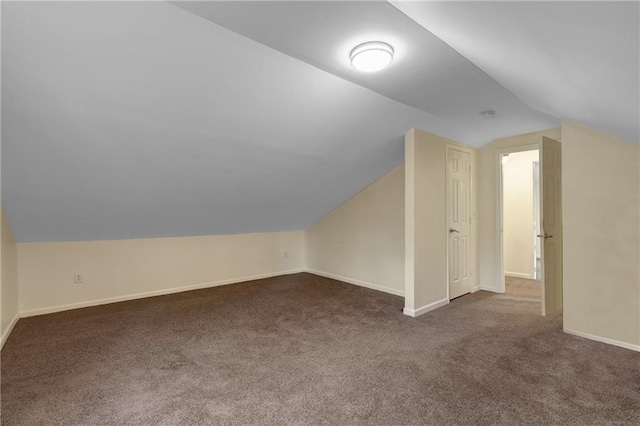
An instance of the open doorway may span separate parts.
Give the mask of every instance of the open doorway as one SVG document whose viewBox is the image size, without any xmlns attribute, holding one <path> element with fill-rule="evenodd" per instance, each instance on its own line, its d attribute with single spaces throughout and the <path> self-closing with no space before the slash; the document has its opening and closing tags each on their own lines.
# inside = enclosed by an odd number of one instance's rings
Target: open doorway
<svg viewBox="0 0 640 426">
<path fill-rule="evenodd" d="M 539 144 L 501 150 L 497 150 L 498 212 L 497 218 L 499 265 L 498 270 L 502 272 L 500 285 L 502 292 L 521 298 L 538 299 L 540 303 L 542 316 L 562 310 L 563 304 L 562 182 L 562 157 L 561 142 L 543 136 Z"/>
<path fill-rule="evenodd" d="M 503 232 L 502 236 L 504 288 L 506 296 L 537 303 L 542 303 L 542 283 L 541 279 L 542 267 L 542 252 L 540 239 L 536 236 L 540 234 L 540 184 L 539 149 L 531 149 L 522 151 L 502 153 L 501 163 L 502 167 L 502 204 Z"/>
</svg>

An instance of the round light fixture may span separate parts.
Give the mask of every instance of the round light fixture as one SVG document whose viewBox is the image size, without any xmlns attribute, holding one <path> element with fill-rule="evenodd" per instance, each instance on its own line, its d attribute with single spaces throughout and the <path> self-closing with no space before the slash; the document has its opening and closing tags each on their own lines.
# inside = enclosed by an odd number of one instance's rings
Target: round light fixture
<svg viewBox="0 0 640 426">
<path fill-rule="evenodd" d="M 351 51 L 350 56 L 352 66 L 359 71 L 368 72 L 373 72 L 378 71 L 390 65 L 393 59 L 394 50 L 389 44 L 377 41 L 375 42 L 368 42 L 358 45 Z"/>
</svg>

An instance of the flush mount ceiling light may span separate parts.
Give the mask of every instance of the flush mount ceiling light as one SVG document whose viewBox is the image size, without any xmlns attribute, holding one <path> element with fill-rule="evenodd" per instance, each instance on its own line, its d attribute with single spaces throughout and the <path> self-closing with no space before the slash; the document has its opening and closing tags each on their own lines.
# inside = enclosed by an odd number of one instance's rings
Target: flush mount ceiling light
<svg viewBox="0 0 640 426">
<path fill-rule="evenodd" d="M 378 71 L 390 65 L 393 59 L 394 50 L 389 44 L 377 41 L 375 42 L 369 42 L 358 45 L 351 51 L 350 56 L 352 66 L 356 69 L 363 72 L 373 72 Z"/>
</svg>

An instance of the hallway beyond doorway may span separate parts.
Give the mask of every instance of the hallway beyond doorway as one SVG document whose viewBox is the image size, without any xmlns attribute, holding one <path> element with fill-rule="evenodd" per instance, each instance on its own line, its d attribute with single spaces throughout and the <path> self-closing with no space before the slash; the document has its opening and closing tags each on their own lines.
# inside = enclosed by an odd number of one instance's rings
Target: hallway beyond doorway
<svg viewBox="0 0 640 426">
<path fill-rule="evenodd" d="M 540 280 L 536 280 L 505 275 L 505 296 L 515 299 L 540 303 L 542 292 Z"/>
</svg>

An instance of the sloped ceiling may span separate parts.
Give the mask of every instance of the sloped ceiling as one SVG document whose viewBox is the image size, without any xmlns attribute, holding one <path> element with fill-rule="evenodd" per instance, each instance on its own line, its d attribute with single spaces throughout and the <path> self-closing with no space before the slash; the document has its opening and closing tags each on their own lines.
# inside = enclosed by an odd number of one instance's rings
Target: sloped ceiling
<svg viewBox="0 0 640 426">
<path fill-rule="evenodd" d="M 570 119 L 636 144 L 640 144 L 640 2 L 591 1 L 467 2 L 413 2 L 392 0 L 392 4 L 456 50 L 533 108 L 551 115 Z"/>
<path fill-rule="evenodd" d="M 136 2 L 2 2 L 2 204 L 18 241 L 60 241 L 244 233 L 304 229 L 403 160 L 403 133 L 415 126 L 477 147 L 495 138 L 557 126 L 561 115 L 535 110 L 539 105 L 511 92 L 508 85 L 460 55 L 389 3 L 253 3 L 249 4 Z M 393 66 L 379 74 L 363 76 L 350 69 L 345 57 L 360 38 L 376 34 L 388 35 L 399 52 Z M 490 109 L 497 111 L 495 120 L 481 120 L 477 113 Z"/>
<path fill-rule="evenodd" d="M 82 2 L 70 3 L 2 3 L 2 202 L 10 224 L 18 241 L 59 241 L 240 233 L 304 229 L 403 160 L 402 136 L 407 129 L 418 125 L 457 139 L 458 131 L 447 121 L 372 92 L 239 35 L 167 3 Z"/>
<path fill-rule="evenodd" d="M 473 146 L 480 146 L 496 138 L 556 126 L 557 120 L 531 108 L 460 54 L 387 2 L 340 1 L 336 2 L 316 1 L 290 2 L 201 2 L 181 1 L 174 4 L 208 20 L 349 81 L 407 105 L 444 118 L 457 126 L 460 141 Z M 362 73 L 352 68 L 349 58 L 350 51 L 359 44 L 373 40 L 385 40 L 394 47 L 394 61 L 390 67 L 379 73 Z M 497 115 L 493 120 L 485 120 L 479 113 L 493 109 Z"/>
</svg>

